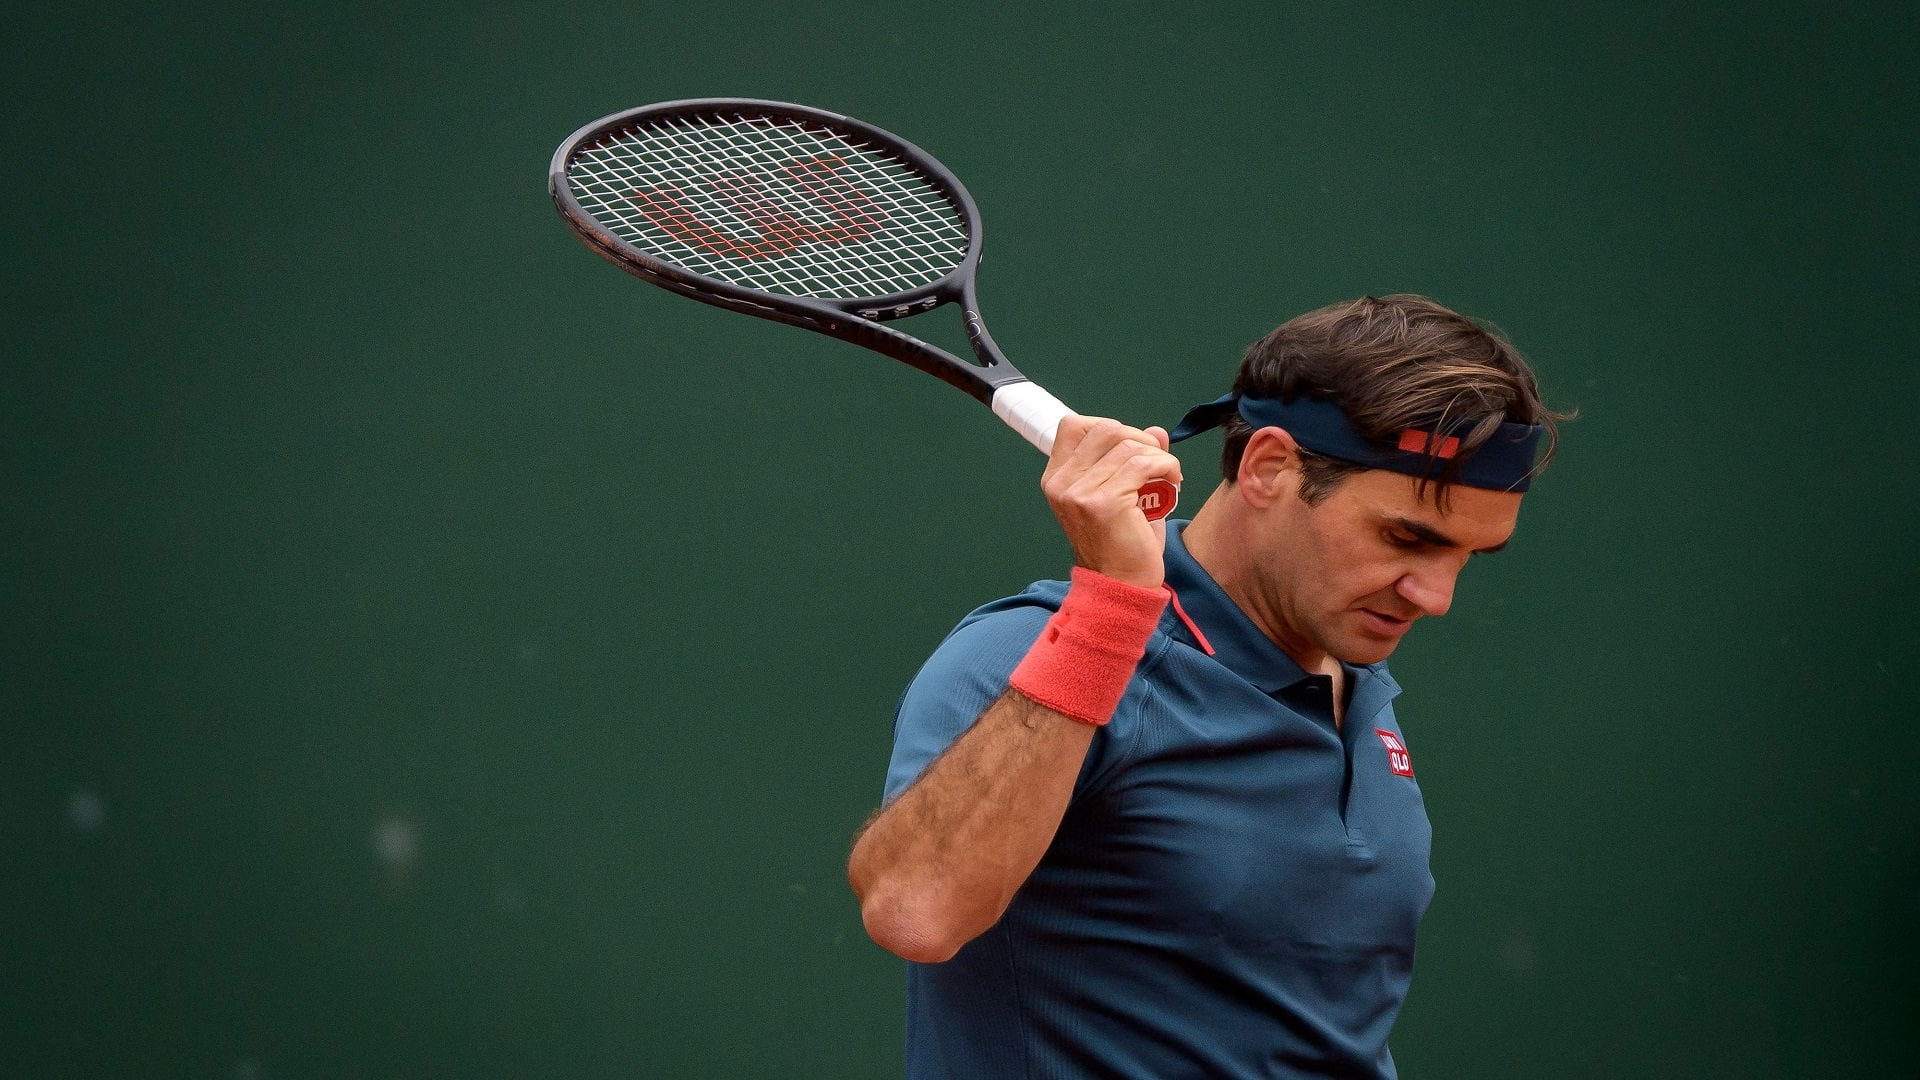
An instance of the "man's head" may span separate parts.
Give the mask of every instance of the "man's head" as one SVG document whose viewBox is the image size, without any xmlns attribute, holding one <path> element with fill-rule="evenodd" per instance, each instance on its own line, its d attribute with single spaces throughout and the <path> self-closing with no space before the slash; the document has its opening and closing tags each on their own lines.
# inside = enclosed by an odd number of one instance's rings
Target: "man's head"
<svg viewBox="0 0 1920 1080">
<path fill-rule="evenodd" d="M 1225 403 L 1224 510 L 1232 522 L 1237 599 L 1284 649 L 1304 664 L 1325 654 L 1354 664 L 1385 660 L 1416 617 L 1445 614 L 1459 573 L 1473 553 L 1502 548 L 1513 531 L 1526 482 L 1551 456 L 1556 413 L 1544 407 L 1531 369 L 1501 336 L 1423 297 L 1398 295 L 1334 305 L 1293 319 L 1250 348 L 1234 384 L 1239 404 Z M 1345 459 L 1303 447 L 1302 443 L 1357 447 Z M 1249 423 L 1241 413 L 1270 416 L 1265 423 Z M 1548 447 L 1537 463 L 1532 459 L 1538 442 Z M 1291 403 L 1263 410 L 1257 402 Z"/>
<path fill-rule="evenodd" d="M 1359 436 L 1384 443 L 1394 443 L 1404 431 L 1440 424 L 1461 440 L 1456 455 L 1437 469 L 1432 479 L 1436 502 L 1447 500 L 1458 466 L 1497 434 L 1501 422 L 1544 426 L 1547 448 L 1534 469 L 1543 468 L 1553 454 L 1554 424 L 1566 417 L 1545 407 L 1533 373 L 1518 353 L 1501 335 L 1423 296 L 1397 294 L 1332 305 L 1289 320 L 1248 349 L 1232 388 L 1237 396 L 1270 399 L 1315 398 L 1337 404 Z M 1302 495 L 1312 501 L 1366 466 L 1309 453 Z M 1233 482 L 1252 427 L 1236 413 L 1227 415 L 1221 467 L 1225 480 Z"/>
</svg>

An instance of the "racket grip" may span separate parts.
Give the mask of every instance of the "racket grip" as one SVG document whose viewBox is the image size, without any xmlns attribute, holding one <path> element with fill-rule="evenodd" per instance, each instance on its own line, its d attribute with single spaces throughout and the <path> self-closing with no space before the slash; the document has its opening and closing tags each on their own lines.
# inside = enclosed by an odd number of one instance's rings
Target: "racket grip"
<svg viewBox="0 0 1920 1080">
<path fill-rule="evenodd" d="M 1072 410 L 1046 390 L 1031 381 L 1020 381 L 995 388 L 991 403 L 993 412 L 1044 454 L 1051 454 L 1057 428 L 1062 420 L 1073 414 Z"/>
<path fill-rule="evenodd" d="M 1051 454 L 1058 425 L 1074 412 L 1045 389 L 1029 380 L 1003 385 L 995 389 L 991 402 L 992 411 L 1042 453 Z M 1139 490 L 1139 504 L 1148 521 L 1162 520 L 1176 508 L 1179 488 L 1168 480 L 1151 480 Z"/>
</svg>

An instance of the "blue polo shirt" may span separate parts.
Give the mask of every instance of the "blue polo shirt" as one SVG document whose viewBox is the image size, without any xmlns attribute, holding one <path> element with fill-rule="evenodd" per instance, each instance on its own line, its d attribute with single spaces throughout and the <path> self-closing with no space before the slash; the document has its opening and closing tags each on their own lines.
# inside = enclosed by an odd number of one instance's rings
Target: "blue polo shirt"
<svg viewBox="0 0 1920 1080">
<path fill-rule="evenodd" d="M 1257 629 L 1185 550 L 1177 521 L 1169 530 L 1165 569 L 1179 606 L 1170 605 L 1111 723 L 1096 733 L 1056 839 L 999 922 L 942 965 L 909 965 L 907 1073 L 916 1080 L 1139 1078 L 1395 1077 L 1387 1039 L 1410 982 L 1417 926 L 1431 898 L 1430 826 L 1391 702 L 1400 689 L 1382 665 L 1347 666 L 1349 697 L 1340 727 L 1333 719 L 1330 678 L 1304 672 Z M 970 613 L 944 641 L 907 689 L 897 715 L 886 797 L 897 796 L 1006 689 L 1008 678 L 1066 592 L 1065 582 L 1047 581 Z"/>
</svg>

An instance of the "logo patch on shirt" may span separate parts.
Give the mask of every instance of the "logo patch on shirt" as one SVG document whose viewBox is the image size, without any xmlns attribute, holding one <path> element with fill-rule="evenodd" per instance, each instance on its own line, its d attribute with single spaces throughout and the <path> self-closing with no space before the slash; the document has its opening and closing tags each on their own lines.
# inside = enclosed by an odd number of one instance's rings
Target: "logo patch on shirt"
<svg viewBox="0 0 1920 1080">
<path fill-rule="evenodd" d="M 1384 729 L 1376 729 L 1376 733 L 1385 747 L 1390 768 L 1393 774 L 1410 778 L 1414 775 L 1410 760 L 1410 756 L 1405 744 L 1397 734 Z"/>
</svg>

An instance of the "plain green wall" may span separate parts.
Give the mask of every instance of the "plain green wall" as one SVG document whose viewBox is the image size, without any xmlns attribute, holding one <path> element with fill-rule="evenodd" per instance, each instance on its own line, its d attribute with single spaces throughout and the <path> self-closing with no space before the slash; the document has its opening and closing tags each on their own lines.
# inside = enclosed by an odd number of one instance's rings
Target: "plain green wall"
<svg viewBox="0 0 1920 1080">
<path fill-rule="evenodd" d="M 902 966 L 865 940 L 840 870 L 849 836 L 877 801 L 893 699 L 933 642 L 968 607 L 1068 565 L 1036 486 L 1039 457 L 957 392 L 849 346 L 668 297 L 596 260 L 558 224 L 543 189 L 552 147 L 586 120 L 646 101 L 724 94 L 800 101 L 868 119 L 930 148 L 967 180 L 987 216 L 984 309 L 1013 358 L 1079 409 L 1162 423 L 1221 389 L 1243 345 L 1298 311 L 1369 291 L 1416 290 L 1501 324 L 1535 361 L 1552 400 L 1581 410 L 1510 551 L 1471 570 L 1452 617 L 1414 633 L 1394 664 L 1435 830 L 1438 891 L 1395 1047 L 1405 1078 L 1900 1077 L 1917 1072 L 1915 689 L 1916 140 L 1915 22 L 1903 5 L 1754 5 L 1739 13 L 1670 5 L 914 5 L 156 5 L 18 15 L 0 44 L 6 183 L 0 686 L 0 1077 L 887 1077 L 899 1073 Z M 1216 442 L 1186 455 L 1203 477 Z"/>
</svg>

